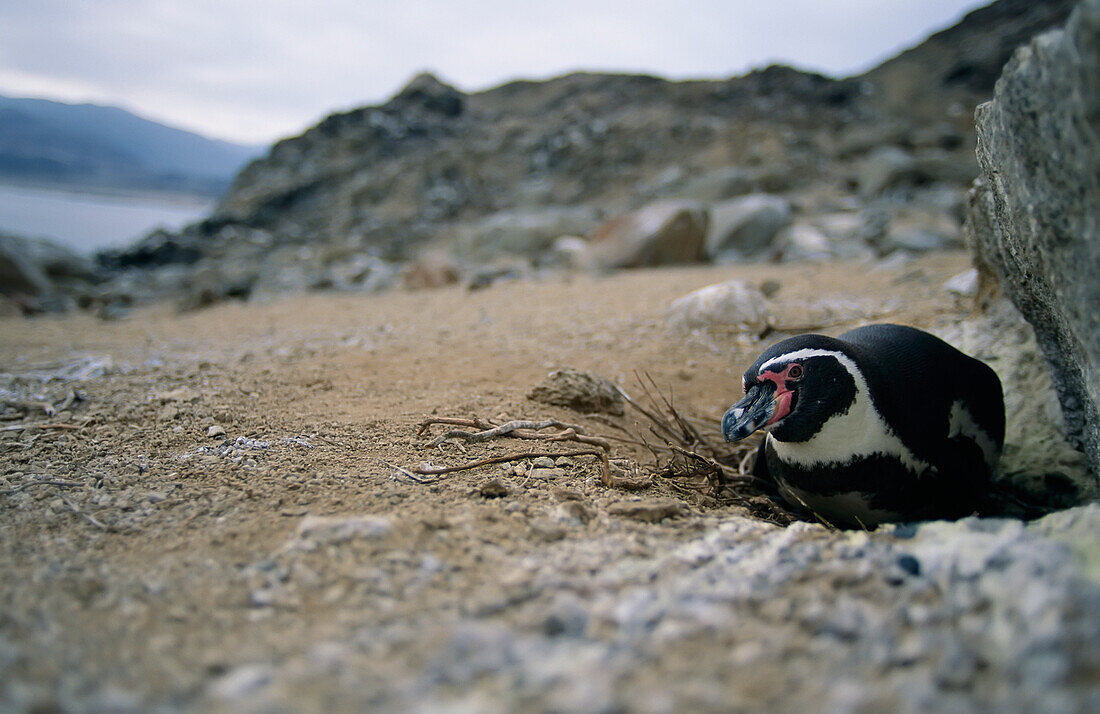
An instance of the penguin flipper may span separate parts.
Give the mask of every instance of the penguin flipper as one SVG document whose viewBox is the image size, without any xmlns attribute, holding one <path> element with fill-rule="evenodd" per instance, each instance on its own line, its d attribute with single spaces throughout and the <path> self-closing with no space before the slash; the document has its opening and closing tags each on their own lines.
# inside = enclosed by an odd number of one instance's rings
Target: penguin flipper
<svg viewBox="0 0 1100 714">
<path fill-rule="evenodd" d="M 936 517 L 958 518 L 974 514 L 982 516 L 994 515 L 997 510 L 992 497 L 990 469 L 979 446 L 969 438 L 957 436 L 948 441 L 946 458 L 935 479 L 927 484 L 929 492 L 925 496 L 925 502 L 939 505 L 938 512 L 929 515 Z"/>
</svg>

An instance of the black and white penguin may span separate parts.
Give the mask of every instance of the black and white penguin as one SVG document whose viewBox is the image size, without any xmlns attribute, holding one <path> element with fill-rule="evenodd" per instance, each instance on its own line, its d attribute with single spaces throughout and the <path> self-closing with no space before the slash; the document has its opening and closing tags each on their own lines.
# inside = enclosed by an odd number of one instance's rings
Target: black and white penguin
<svg viewBox="0 0 1100 714">
<path fill-rule="evenodd" d="M 739 441 L 760 428 L 768 430 L 757 454 L 755 475 L 774 483 L 780 495 L 792 505 L 810 510 L 836 526 L 872 528 L 880 523 L 963 517 L 982 507 L 1003 446 L 1005 418 L 1001 383 L 992 369 L 936 337 L 915 328 L 880 323 L 855 329 L 836 338 L 810 334 L 787 339 L 769 347 L 743 375 L 744 398 L 727 411 L 721 424 L 727 441 Z"/>
</svg>

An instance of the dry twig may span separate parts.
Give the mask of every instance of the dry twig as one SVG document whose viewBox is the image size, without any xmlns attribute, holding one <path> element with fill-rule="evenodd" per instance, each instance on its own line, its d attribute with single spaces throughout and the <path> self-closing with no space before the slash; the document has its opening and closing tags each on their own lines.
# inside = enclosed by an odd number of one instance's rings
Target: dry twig
<svg viewBox="0 0 1100 714">
<path fill-rule="evenodd" d="M 107 532 L 117 532 L 116 528 L 103 523 L 87 512 L 79 508 L 66 498 L 63 494 L 59 494 L 61 500 L 70 510 L 73 513 L 98 529 Z"/>
<path fill-rule="evenodd" d="M 538 421 L 528 420 L 515 420 L 499 425 L 478 418 L 468 419 L 448 417 L 429 417 L 418 425 L 418 434 L 423 435 L 431 425 L 436 424 L 463 426 L 480 430 L 472 432 L 457 429 L 448 431 L 431 442 L 431 446 L 437 446 L 448 439 L 459 438 L 469 442 L 481 442 L 504 436 L 511 436 L 515 438 L 548 441 L 572 441 L 588 444 L 609 450 L 611 445 L 606 439 L 586 435 L 583 427 L 550 419 Z M 561 429 L 559 432 L 544 434 L 537 432 L 551 427 Z"/>
<path fill-rule="evenodd" d="M 676 490 L 702 492 L 719 501 L 738 502 L 758 517 L 784 525 L 793 519 L 793 514 L 784 510 L 770 499 L 771 485 L 760 482 L 752 473 L 753 460 L 759 445 L 759 437 L 751 438 L 732 444 L 726 442 L 715 420 L 706 420 L 685 416 L 664 393 L 649 374 L 636 375 L 646 403 L 623 394 L 624 400 L 648 420 L 650 432 L 664 443 L 654 444 L 639 435 L 632 441 L 649 449 L 654 455 L 656 464 L 654 473 Z"/>
<path fill-rule="evenodd" d="M 464 427 L 477 431 L 451 430 L 432 440 L 431 445 L 437 446 L 449 439 L 461 439 L 468 442 L 481 442 L 504 437 L 552 442 L 568 441 L 593 446 L 598 448 L 561 452 L 546 451 L 532 452 L 523 452 L 477 460 L 459 466 L 404 469 L 398 469 L 415 480 L 416 475 L 437 475 L 472 469 L 491 464 L 523 460 L 545 456 L 552 457 L 595 456 L 599 458 L 601 466 L 601 481 L 606 487 L 633 490 L 643 489 L 652 484 L 652 479 L 630 479 L 612 474 L 607 455 L 611 448 L 611 441 L 607 438 L 585 434 L 584 428 L 578 425 L 561 422 L 555 419 L 535 420 L 514 420 L 501 424 L 478 418 L 438 417 L 428 417 L 418 425 L 418 434 L 424 435 L 433 424 Z M 554 432 L 540 433 L 545 429 L 560 429 Z"/>
<path fill-rule="evenodd" d="M 80 487 L 85 484 L 78 482 L 55 480 L 34 480 L 21 484 L 20 486 L 9 489 L 0 490 L 0 495 L 10 495 L 21 492 L 27 489 L 38 486 L 51 486 L 61 488 L 71 488 Z"/>
</svg>

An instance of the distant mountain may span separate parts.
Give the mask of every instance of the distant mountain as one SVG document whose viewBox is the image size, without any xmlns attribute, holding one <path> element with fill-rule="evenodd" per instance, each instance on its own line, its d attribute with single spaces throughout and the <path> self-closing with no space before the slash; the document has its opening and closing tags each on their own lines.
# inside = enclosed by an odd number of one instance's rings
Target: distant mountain
<svg viewBox="0 0 1100 714">
<path fill-rule="evenodd" d="M 0 179 L 15 182 L 78 185 L 112 188 L 165 190 L 220 195 L 244 164 L 262 153 L 264 147 L 241 145 L 211 139 L 144 119 L 118 108 L 88 104 L 73 105 L 41 99 L 0 97 Z"/>
</svg>

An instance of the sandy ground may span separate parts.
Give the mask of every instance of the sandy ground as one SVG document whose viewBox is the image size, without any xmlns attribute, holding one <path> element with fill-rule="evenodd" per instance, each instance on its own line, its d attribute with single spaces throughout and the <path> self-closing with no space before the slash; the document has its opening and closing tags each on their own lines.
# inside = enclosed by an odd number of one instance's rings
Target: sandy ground
<svg viewBox="0 0 1100 714">
<path fill-rule="evenodd" d="M 958 320 L 970 309 L 941 288 L 945 280 L 968 267 L 967 255 L 952 252 L 886 268 L 857 264 L 682 268 L 501 283 L 473 292 L 459 287 L 364 296 L 312 294 L 261 305 L 227 304 L 183 316 L 158 306 L 110 324 L 83 315 L 0 322 L 0 366 L 9 386 L 60 403 L 74 388 L 82 398 L 51 417 L 32 407 L 0 423 L 0 453 L 0 703 L 11 709 L 237 708 L 236 704 L 266 687 L 262 708 L 395 707 L 417 701 L 419 689 L 397 697 L 393 683 L 432 664 L 446 625 L 459 617 L 493 618 L 523 628 L 538 597 L 513 593 L 511 573 L 612 535 L 630 544 L 631 557 L 644 559 L 743 511 L 657 487 L 635 494 L 602 486 L 595 465 L 583 457 L 561 462 L 565 474 L 550 482 L 506 474 L 498 465 L 457 473 L 429 486 L 404 477 L 391 465 L 448 464 L 530 448 L 530 443 L 503 440 L 481 445 L 430 447 L 415 425 L 427 415 L 558 419 L 585 425 L 591 433 L 609 433 L 608 425 L 578 413 L 529 401 L 525 395 L 552 370 L 566 366 L 597 372 L 634 391 L 637 372 L 646 372 L 672 393 L 682 410 L 715 420 L 737 397 L 741 372 L 768 341 L 730 332 L 687 338 L 667 332 L 665 312 L 674 298 L 724 279 L 778 280 L 772 319 L 779 331 L 824 321 L 832 335 L 864 322 L 893 321 L 934 329 Z M 607 509 L 618 500 L 684 498 L 688 515 L 650 524 L 613 515 Z M 318 546 L 298 529 L 309 516 L 366 515 L 358 535 Z M 693 660 L 727 645 L 704 640 L 645 666 L 648 678 L 681 678 Z M 39 379 L 70 365 L 105 366 L 106 374 L 72 382 Z M 505 498 L 484 499 L 476 489 L 496 477 L 510 489 Z M 435 703 L 450 701 L 456 679 L 425 688 Z M 756 678 L 762 702 L 782 691 L 783 681 Z M 649 467 L 649 454 L 623 445 L 613 454 Z M 522 706 L 505 691 L 489 690 L 482 701 Z M 629 410 L 619 422 L 632 428 L 638 417 Z M 563 519 L 562 502 L 582 503 Z M 623 675 L 614 686 L 629 688 L 634 677 Z M 25 486 L 46 479 L 69 484 Z"/>
</svg>

